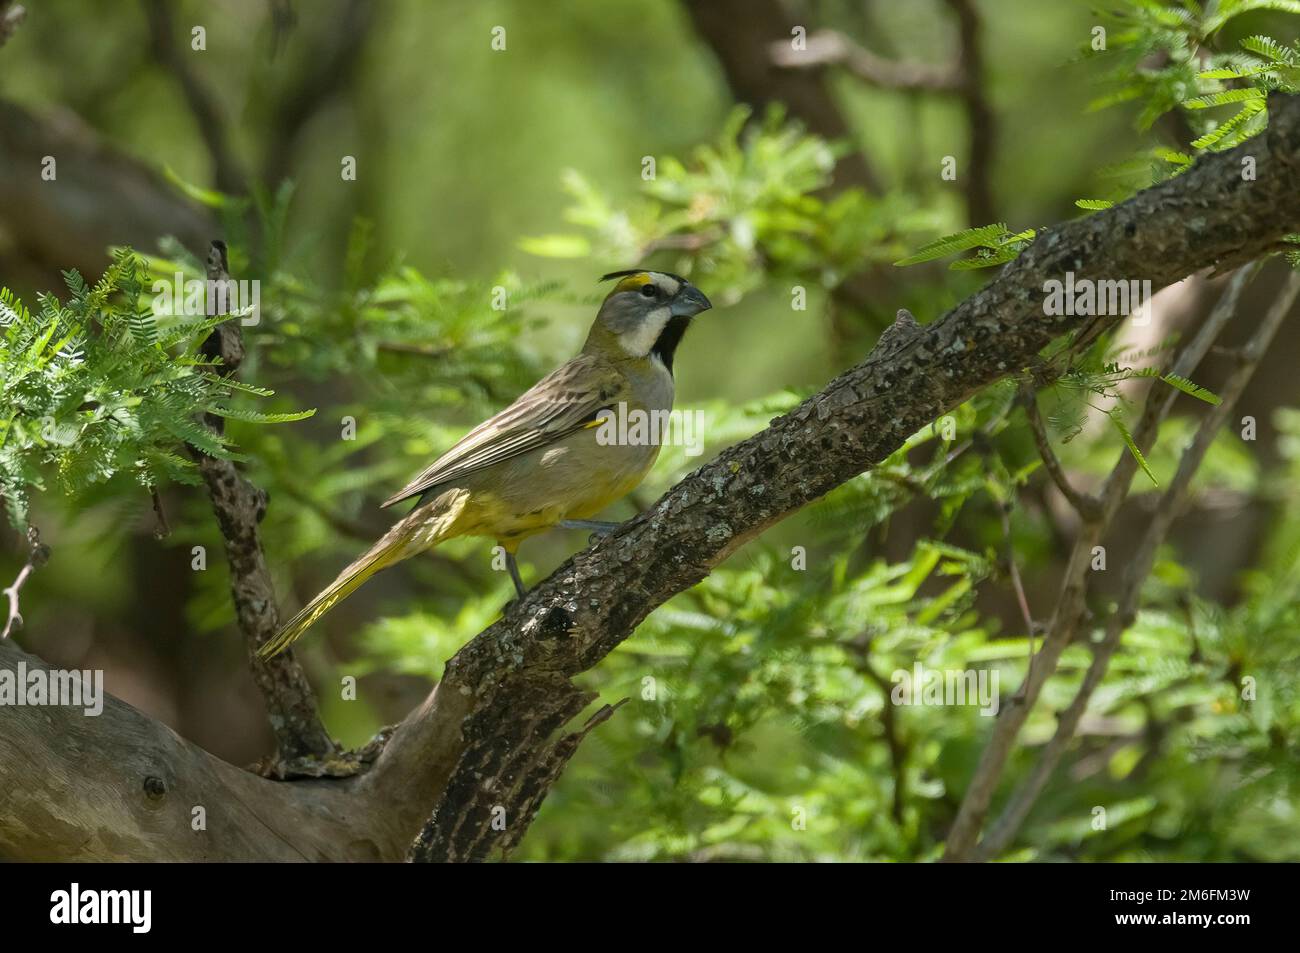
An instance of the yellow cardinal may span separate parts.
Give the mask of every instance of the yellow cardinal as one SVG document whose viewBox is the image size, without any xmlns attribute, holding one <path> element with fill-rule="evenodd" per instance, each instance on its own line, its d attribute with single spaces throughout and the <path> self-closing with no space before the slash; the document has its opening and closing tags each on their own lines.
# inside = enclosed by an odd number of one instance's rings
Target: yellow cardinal
<svg viewBox="0 0 1300 953">
<path fill-rule="evenodd" d="M 674 392 L 672 369 L 675 351 L 693 317 L 712 306 L 706 297 L 683 277 L 664 272 L 630 271 L 607 274 L 601 280 L 620 279 L 601 307 L 581 352 L 518 398 L 512 405 L 477 427 L 382 505 L 387 506 L 418 496 L 417 506 L 291 619 L 259 651 L 265 658 L 287 647 L 324 614 L 376 572 L 457 536 L 484 536 L 496 539 L 506 552 L 507 565 L 519 595 L 525 591 L 514 556 L 523 539 L 557 526 L 607 532 L 617 525 L 589 519 L 637 487 L 658 457 L 659 443 L 633 444 L 597 439 L 603 413 L 650 413 L 670 411 Z"/>
</svg>

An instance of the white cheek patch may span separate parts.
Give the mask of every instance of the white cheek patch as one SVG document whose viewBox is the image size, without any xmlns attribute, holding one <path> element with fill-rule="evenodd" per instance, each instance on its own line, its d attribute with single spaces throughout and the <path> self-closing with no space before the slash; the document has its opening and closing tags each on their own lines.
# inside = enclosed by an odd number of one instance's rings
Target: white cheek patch
<svg viewBox="0 0 1300 953">
<path fill-rule="evenodd" d="M 648 313 L 644 321 L 635 328 L 626 332 L 619 336 L 619 342 L 624 351 L 630 356 L 640 358 L 648 355 L 670 319 L 671 315 L 670 307 L 665 306 Z"/>
</svg>

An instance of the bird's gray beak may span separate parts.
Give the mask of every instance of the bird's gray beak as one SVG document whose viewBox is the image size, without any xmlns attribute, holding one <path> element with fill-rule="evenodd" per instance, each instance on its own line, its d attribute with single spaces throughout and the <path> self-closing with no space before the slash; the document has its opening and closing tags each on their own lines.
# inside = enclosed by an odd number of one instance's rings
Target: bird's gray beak
<svg viewBox="0 0 1300 953">
<path fill-rule="evenodd" d="M 692 317 L 711 308 L 711 303 L 705 295 L 694 286 L 688 283 L 683 285 L 671 301 L 670 312 L 673 317 Z"/>
</svg>

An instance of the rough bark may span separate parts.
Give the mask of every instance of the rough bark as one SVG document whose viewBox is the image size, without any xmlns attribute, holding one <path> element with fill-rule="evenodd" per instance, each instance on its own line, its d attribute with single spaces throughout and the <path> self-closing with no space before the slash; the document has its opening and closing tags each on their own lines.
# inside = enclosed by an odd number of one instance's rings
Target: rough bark
<svg viewBox="0 0 1300 953">
<path fill-rule="evenodd" d="M 401 856 L 431 811 L 431 826 L 411 850 L 417 860 L 479 858 L 516 843 L 573 743 L 554 736 L 590 699 L 570 679 L 601 661 L 656 606 L 699 581 L 732 552 L 773 524 L 885 458 L 915 432 L 980 389 L 1027 366 L 1044 346 L 1061 334 L 1119 320 L 1044 315 L 1044 282 L 1073 271 L 1077 280 L 1150 279 L 1157 288 L 1210 265 L 1237 264 L 1272 250 L 1282 236 L 1300 229 L 1300 97 L 1274 97 L 1268 133 L 1230 152 L 1204 157 L 1188 172 L 1109 210 L 1047 230 L 994 280 L 940 319 L 877 351 L 791 412 L 687 477 L 639 517 L 570 560 L 455 655 L 435 693 L 394 732 L 368 772 L 336 781 L 269 782 L 223 766 L 118 702 L 98 720 L 56 709 L 0 708 L 0 818 L 0 854 L 15 858 L 152 857 L 199 853 L 187 823 L 161 822 L 139 803 L 143 770 L 173 783 L 187 801 L 198 791 L 242 832 L 203 842 L 211 858 Z M 57 814 L 46 810 L 41 796 L 14 793 L 24 786 L 61 798 Z M 1242 179 L 1243 158 L 1256 159 L 1256 179 Z M 16 648 L 5 645 L 0 660 L 13 661 Z M 503 830 L 490 823 L 503 809 Z"/>
</svg>

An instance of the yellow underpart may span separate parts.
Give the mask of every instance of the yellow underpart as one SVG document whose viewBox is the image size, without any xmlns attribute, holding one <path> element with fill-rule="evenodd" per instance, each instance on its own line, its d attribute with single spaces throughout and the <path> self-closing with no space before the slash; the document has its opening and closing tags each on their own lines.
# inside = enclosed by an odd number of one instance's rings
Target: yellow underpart
<svg viewBox="0 0 1300 953">
<path fill-rule="evenodd" d="M 496 540 L 509 552 L 513 554 L 523 540 L 553 527 L 562 515 L 556 509 L 546 509 L 526 515 L 518 514 L 489 491 L 480 490 L 473 494 L 468 505 L 454 527 L 454 535 L 487 537 Z"/>
</svg>

